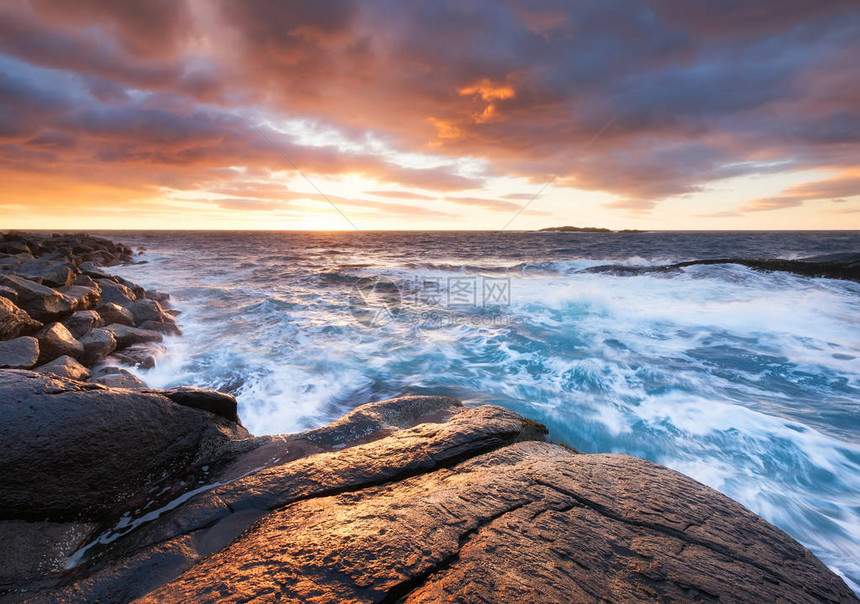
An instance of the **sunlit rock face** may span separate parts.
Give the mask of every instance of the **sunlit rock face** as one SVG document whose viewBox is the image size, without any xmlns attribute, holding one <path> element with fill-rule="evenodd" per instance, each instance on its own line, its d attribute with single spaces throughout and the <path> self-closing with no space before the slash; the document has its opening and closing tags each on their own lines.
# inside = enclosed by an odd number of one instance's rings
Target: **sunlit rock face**
<svg viewBox="0 0 860 604">
<path fill-rule="evenodd" d="M 17 561 L 0 576 L 7 600 L 123 602 L 140 598 L 148 602 L 230 601 L 407 602 L 712 601 L 808 601 L 857 602 L 843 582 L 794 540 L 728 498 L 676 472 L 633 457 L 621 455 L 583 455 L 545 441 L 544 427 L 497 406 L 464 407 L 458 400 L 441 397 L 406 397 L 362 406 L 331 425 L 305 433 L 244 440 L 247 446 L 217 447 L 218 455 L 201 450 L 180 481 L 175 475 L 129 496 L 96 522 L 50 517 L 44 522 L 0 521 L 0 533 L 20 547 Z M 159 396 L 159 405 L 177 405 L 195 392 L 146 391 L 138 396 Z M 221 414 L 185 408 L 223 428 L 232 424 Z M 87 390 L 87 396 L 117 397 L 111 389 Z M 225 403 L 212 393 L 199 398 L 208 405 Z"/>
</svg>

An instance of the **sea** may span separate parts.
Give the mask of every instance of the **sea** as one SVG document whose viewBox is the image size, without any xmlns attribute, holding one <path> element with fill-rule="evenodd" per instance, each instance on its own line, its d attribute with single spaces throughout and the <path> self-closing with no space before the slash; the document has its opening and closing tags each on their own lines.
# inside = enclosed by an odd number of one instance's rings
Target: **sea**
<svg viewBox="0 0 860 604">
<path fill-rule="evenodd" d="M 678 470 L 742 503 L 800 541 L 860 594 L 860 283 L 755 270 L 732 264 L 702 265 L 664 272 L 592 272 L 599 265 L 654 266 L 689 260 L 732 257 L 793 259 L 839 252 L 860 252 L 860 232 L 662 232 L 628 233 L 528 232 L 124 232 L 99 233 L 145 251 L 138 257 L 147 263 L 109 269 L 148 288 L 169 292 L 184 335 L 170 338 L 154 369 L 136 371 L 152 388 L 186 384 L 234 393 L 244 425 L 255 434 L 293 433 L 324 425 L 362 403 L 411 394 L 448 395 L 472 405 L 499 404 L 548 425 L 550 439 L 586 453 L 609 452 L 639 456 Z"/>
</svg>

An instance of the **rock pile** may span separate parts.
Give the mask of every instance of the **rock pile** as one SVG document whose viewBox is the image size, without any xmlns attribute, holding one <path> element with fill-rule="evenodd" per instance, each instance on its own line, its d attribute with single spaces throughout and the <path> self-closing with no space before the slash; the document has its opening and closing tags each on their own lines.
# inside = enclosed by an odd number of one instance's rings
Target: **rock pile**
<svg viewBox="0 0 860 604">
<path fill-rule="evenodd" d="M 164 334 L 176 335 L 180 333 L 167 294 L 147 290 L 121 277 L 108 275 L 100 267 L 134 262 L 134 253 L 128 246 L 85 234 L 65 234 L 43 235 L 8 232 L 0 236 L 0 368 L 32 369 L 57 376 L 132 387 L 146 387 L 127 371 L 113 368 L 109 373 L 89 371 L 111 355 L 125 364 L 151 366 L 155 352 L 151 345 L 162 341 Z"/>
</svg>

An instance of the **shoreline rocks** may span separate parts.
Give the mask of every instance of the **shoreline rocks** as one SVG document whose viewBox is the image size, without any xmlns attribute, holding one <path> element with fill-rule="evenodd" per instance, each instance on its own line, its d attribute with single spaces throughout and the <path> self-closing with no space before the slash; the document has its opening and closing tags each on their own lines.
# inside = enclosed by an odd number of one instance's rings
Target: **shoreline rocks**
<svg viewBox="0 0 860 604">
<path fill-rule="evenodd" d="M 613 454 L 583 455 L 544 441 L 545 427 L 493 404 L 470 408 L 451 398 L 412 396 L 364 405 L 328 426 L 300 434 L 255 438 L 224 416 L 236 413 L 228 395 L 191 389 L 128 391 L 53 379 L 26 371 L 0 372 L 0 400 L 9 400 L 17 439 L 0 438 L 0 505 L 7 519 L 0 522 L 0 556 L 16 556 L 0 573 L 0 601 L 61 602 L 158 602 L 278 600 L 312 602 L 529 602 L 742 601 L 859 602 L 846 585 L 801 545 L 739 504 L 682 474 L 637 458 Z M 42 433 L 61 440 L 66 450 L 60 461 L 56 447 L 38 443 Z M 87 437 L 81 439 L 60 428 L 69 422 Z M 108 424 L 94 421 L 110 408 Z M 27 454 L 30 467 L 16 461 Z M 217 401 L 215 412 L 201 410 Z"/>
<path fill-rule="evenodd" d="M 16 232 L 0 233 L 0 367 L 33 369 L 85 380 L 103 381 L 89 376 L 92 370 L 106 361 L 134 367 L 152 367 L 158 351 L 154 349 L 146 353 L 125 350 L 140 344 L 161 342 L 164 336 L 180 335 L 181 331 L 169 309 L 169 295 L 159 292 L 148 292 L 140 286 L 123 278 L 107 274 L 101 267 L 138 262 L 130 247 L 84 233 L 48 235 Z M 146 387 L 137 377 L 107 378 L 110 383 Z M 31 363 L 33 342 L 19 339 L 24 336 L 37 338 L 36 361 Z M 71 359 L 58 361 L 63 356 Z"/>
</svg>

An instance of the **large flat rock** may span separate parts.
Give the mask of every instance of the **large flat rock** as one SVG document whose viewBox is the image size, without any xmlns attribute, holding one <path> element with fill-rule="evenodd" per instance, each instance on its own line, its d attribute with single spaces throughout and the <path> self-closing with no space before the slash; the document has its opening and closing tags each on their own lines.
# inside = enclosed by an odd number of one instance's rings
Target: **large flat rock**
<svg viewBox="0 0 860 604">
<path fill-rule="evenodd" d="M 265 516 L 231 545 L 144 598 L 144 602 L 283 600 L 309 602 L 632 602 L 644 601 L 855 602 L 848 588 L 798 543 L 733 501 L 683 475 L 636 458 L 620 455 L 577 455 L 555 445 L 531 442 L 511 445 L 448 468 L 365 489 L 299 501 Z"/>
<path fill-rule="evenodd" d="M 127 602 L 234 602 L 257 601 L 314 602 L 619 602 L 652 601 L 858 602 L 844 583 L 796 541 L 728 498 L 679 473 L 637 458 L 621 455 L 582 455 L 543 441 L 542 427 L 496 405 L 465 408 L 457 400 L 440 397 L 406 397 L 363 406 L 329 426 L 301 434 L 274 437 L 207 476 L 204 485 L 160 503 L 161 513 L 125 516 L 116 526 L 94 535 L 72 560 L 74 564 L 54 588 L 37 587 L 29 594 L 34 602 Z"/>
</svg>

